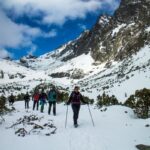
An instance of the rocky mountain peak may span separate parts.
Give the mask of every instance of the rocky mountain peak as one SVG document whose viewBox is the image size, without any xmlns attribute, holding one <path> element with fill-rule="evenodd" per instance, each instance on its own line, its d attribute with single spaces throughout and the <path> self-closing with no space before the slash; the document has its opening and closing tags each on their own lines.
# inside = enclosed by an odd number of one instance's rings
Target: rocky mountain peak
<svg viewBox="0 0 150 150">
<path fill-rule="evenodd" d="M 103 16 L 100 16 L 98 23 L 101 27 L 103 27 L 107 24 L 109 23 L 111 17 L 106 15 L 101 15 Z"/>
<path fill-rule="evenodd" d="M 64 62 L 70 60 L 83 54 L 87 54 L 90 53 L 94 60 L 100 62 L 98 63 L 108 62 L 112 60 L 120 61 L 127 57 L 129 57 L 133 54 L 140 50 L 144 45 L 149 43 L 150 39 L 150 33 L 145 31 L 150 25 L 150 0 L 122 0 L 119 7 L 115 12 L 113 16 L 103 15 L 100 16 L 96 23 L 91 30 L 83 32 L 78 38 L 73 41 L 69 42 L 63 46 L 62 45 L 61 51 L 57 50 L 56 49 L 57 55 L 55 53 L 55 55 L 50 53 L 48 58 L 53 57 L 60 58 L 59 60 L 63 61 Z M 33 58 L 32 61 L 34 61 Z"/>
<path fill-rule="evenodd" d="M 107 61 L 111 60 L 109 59 L 121 60 L 131 55 L 137 51 L 142 47 L 143 47 L 146 41 L 149 41 L 148 35 L 144 32 L 145 28 L 150 25 L 150 0 L 122 0 L 118 9 L 115 11 L 114 16 L 111 17 L 106 15 L 101 15 L 94 26 L 93 27 L 90 31 L 84 33 L 76 40 L 67 45 L 65 49 L 61 52 L 62 54 L 67 52 L 68 50 L 72 50 L 72 53 L 63 59 L 63 61 L 66 61 L 73 58 L 85 53 L 91 52 L 91 54 L 95 61 L 103 62 Z"/>
<path fill-rule="evenodd" d="M 122 22 L 126 22 L 130 23 L 128 22 L 143 20 L 141 21 L 149 22 L 150 18 L 150 0 L 122 0 L 120 4 L 120 6 L 115 13 L 115 19 L 116 19 Z"/>
</svg>

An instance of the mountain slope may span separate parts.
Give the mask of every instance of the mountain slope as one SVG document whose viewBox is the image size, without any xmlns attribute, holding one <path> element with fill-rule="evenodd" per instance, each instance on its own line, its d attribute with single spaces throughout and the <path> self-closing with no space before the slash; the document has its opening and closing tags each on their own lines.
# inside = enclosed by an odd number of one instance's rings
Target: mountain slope
<svg viewBox="0 0 150 150">
<path fill-rule="evenodd" d="M 29 68 L 24 67 L 17 63 L 9 60 L 5 60 L 1 59 L 0 62 L 0 95 L 3 94 L 6 96 L 11 94 L 9 93 L 13 93 L 16 95 L 21 93 L 25 93 L 27 91 L 31 91 L 35 86 L 39 84 L 43 81 L 46 80 L 50 80 L 50 77 L 46 76 L 44 71 L 36 71 Z"/>
<path fill-rule="evenodd" d="M 105 67 L 99 68 L 99 72 L 92 75 L 78 82 L 78 83 L 84 92 L 84 94 L 91 97 L 96 99 L 97 95 L 101 94 L 105 92 L 110 95 L 115 95 L 119 100 L 120 101 L 124 102 L 130 95 L 134 93 L 137 89 L 148 88 L 150 87 L 150 81 L 149 83 L 150 77 L 150 45 L 140 49 L 140 51 L 136 54 L 129 58 L 119 62 L 115 61 L 113 61 L 105 65 Z"/>
</svg>

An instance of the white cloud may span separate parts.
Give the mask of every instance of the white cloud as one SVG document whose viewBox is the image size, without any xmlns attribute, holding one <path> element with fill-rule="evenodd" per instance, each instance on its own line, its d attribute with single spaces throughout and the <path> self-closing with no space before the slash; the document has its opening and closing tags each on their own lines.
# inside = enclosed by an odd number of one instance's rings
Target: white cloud
<svg viewBox="0 0 150 150">
<path fill-rule="evenodd" d="M 8 51 L 4 49 L 0 49 L 0 58 L 3 58 L 12 57 L 12 54 L 8 52 Z"/>
<path fill-rule="evenodd" d="M 17 17 L 22 16 L 25 14 L 29 16 L 30 18 L 35 17 L 41 15 L 41 11 L 42 13 L 41 20 L 37 21 L 44 24 L 51 24 L 62 25 L 69 19 L 71 19 L 84 18 L 88 12 L 95 12 L 99 9 L 104 5 L 106 4 L 112 6 L 109 8 L 114 9 L 117 7 L 118 3 L 114 0 L 41 0 L 0 0 L 0 45 L 1 53 L 8 55 L 9 53 L 5 50 L 3 49 L 11 48 L 15 48 L 30 47 L 29 53 L 31 53 L 31 54 L 35 52 L 37 47 L 34 45 L 33 40 L 38 37 L 52 38 L 53 37 L 57 36 L 57 31 L 53 29 L 52 31 L 46 32 L 42 31 L 40 28 L 32 27 L 28 25 L 23 24 L 19 24 L 15 22 L 7 16 L 5 12 L 10 10 L 13 12 L 13 16 Z M 85 29 L 85 25 L 80 25 L 80 28 Z"/>
<path fill-rule="evenodd" d="M 1 25 L 0 30 L 0 47 L 8 47 L 15 48 L 19 46 L 25 46 L 33 44 L 31 43 L 33 42 L 29 39 L 39 36 L 37 35 L 40 35 L 41 31 L 40 30 L 36 28 L 32 28 L 26 25 L 18 24 L 17 24 L 10 19 L 1 11 L 0 12 L 0 27 Z"/>
<path fill-rule="evenodd" d="M 28 55 L 33 55 L 36 51 L 37 48 L 34 44 L 28 52 L 27 51 Z"/>
<path fill-rule="evenodd" d="M 95 12 L 99 9 L 104 5 L 106 4 L 110 5 L 111 10 L 112 9 L 115 9 L 117 6 L 116 0 L 41 0 L 4 0 L 1 3 L 2 6 L 6 8 L 4 9 L 10 10 L 10 9 L 14 11 L 15 15 L 21 15 L 26 14 L 29 16 L 35 16 L 39 15 L 40 12 L 43 12 L 43 16 L 41 21 L 42 23 L 53 24 L 61 25 L 65 23 L 65 21 L 69 19 L 84 18 L 88 12 Z"/>
<path fill-rule="evenodd" d="M 78 24 L 79 28 L 84 31 L 85 30 L 87 29 L 86 25 L 82 24 Z"/>
<path fill-rule="evenodd" d="M 41 36 L 45 37 L 53 37 L 57 35 L 56 31 L 54 30 L 53 30 L 48 33 L 43 32 L 42 30 L 38 28 L 34 28 L 27 25 L 22 24 L 18 24 L 14 22 L 9 18 L 8 17 L 4 12 L 0 10 L 0 48 L 8 48 L 6 47 L 14 48 L 30 46 L 33 46 L 33 42 L 32 44 L 33 39 Z"/>
<path fill-rule="evenodd" d="M 56 37 L 57 35 L 57 31 L 53 29 L 54 30 L 52 30 L 47 33 L 43 33 L 43 36 L 46 38 L 52 37 Z"/>
</svg>

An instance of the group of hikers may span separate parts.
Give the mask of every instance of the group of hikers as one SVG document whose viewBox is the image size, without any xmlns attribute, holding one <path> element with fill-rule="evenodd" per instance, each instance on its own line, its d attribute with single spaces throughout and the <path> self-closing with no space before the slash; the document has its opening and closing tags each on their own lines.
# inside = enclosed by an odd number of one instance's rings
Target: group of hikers
<svg viewBox="0 0 150 150">
<path fill-rule="evenodd" d="M 39 105 L 41 106 L 40 110 L 43 114 L 45 104 L 48 102 L 49 106 L 48 109 L 48 113 L 50 116 L 51 110 L 52 105 L 53 107 L 53 115 L 56 116 L 56 108 L 57 96 L 57 92 L 55 88 L 56 87 L 52 87 L 48 92 L 47 94 L 44 90 L 43 88 L 39 94 L 39 92 L 38 90 L 34 92 L 33 97 L 32 95 L 33 105 L 33 110 L 37 110 L 39 109 Z M 71 94 L 68 101 L 67 100 L 66 105 L 70 105 L 71 104 L 73 112 L 73 122 L 75 127 L 79 126 L 78 125 L 78 122 L 77 122 L 79 114 L 79 110 L 80 110 L 81 103 L 86 104 L 88 104 L 88 102 L 85 102 L 83 98 L 83 97 L 79 91 L 79 87 L 77 86 L 75 86 L 74 89 Z M 25 109 L 29 109 L 29 106 L 30 96 L 28 92 L 24 95 L 25 107 Z M 9 103 L 12 105 L 14 102 L 14 97 L 12 93 L 11 96 L 9 98 Z"/>
<path fill-rule="evenodd" d="M 33 110 L 35 110 L 35 107 L 37 111 L 39 109 L 39 105 L 41 106 L 40 110 L 43 114 L 45 104 L 47 104 L 47 101 L 49 105 L 48 110 L 48 112 L 49 116 L 51 112 L 51 108 L 53 104 L 53 114 L 55 117 L 56 113 L 56 106 L 57 96 L 57 92 L 55 88 L 56 87 L 52 87 L 48 92 L 48 93 L 45 92 L 43 88 L 40 93 L 37 89 L 34 93 L 32 97 L 33 103 Z M 29 109 L 29 105 L 30 97 L 29 93 L 27 92 L 24 97 L 25 105 L 25 109 Z"/>
</svg>

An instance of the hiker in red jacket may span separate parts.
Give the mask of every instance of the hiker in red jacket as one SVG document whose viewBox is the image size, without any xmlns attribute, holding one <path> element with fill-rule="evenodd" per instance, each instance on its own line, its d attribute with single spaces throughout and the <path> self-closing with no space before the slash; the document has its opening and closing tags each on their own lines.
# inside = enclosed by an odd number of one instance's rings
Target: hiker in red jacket
<svg viewBox="0 0 150 150">
<path fill-rule="evenodd" d="M 73 112 L 73 116 L 74 126 L 77 127 L 78 125 L 77 118 L 78 120 L 79 113 L 81 102 L 85 104 L 89 104 L 83 100 L 83 97 L 79 91 L 79 87 L 77 86 L 76 85 L 73 92 L 72 92 L 68 101 L 67 104 L 68 106 L 71 102 Z"/>
<path fill-rule="evenodd" d="M 36 91 L 33 95 L 32 100 L 33 98 L 33 110 L 35 109 L 35 105 L 37 110 L 38 110 L 39 102 L 40 95 L 38 91 Z"/>
</svg>

